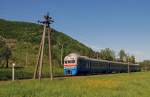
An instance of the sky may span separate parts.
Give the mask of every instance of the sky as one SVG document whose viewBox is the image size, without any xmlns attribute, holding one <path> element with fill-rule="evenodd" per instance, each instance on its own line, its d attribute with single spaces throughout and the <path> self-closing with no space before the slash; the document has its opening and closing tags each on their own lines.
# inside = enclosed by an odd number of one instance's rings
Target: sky
<svg viewBox="0 0 150 97">
<path fill-rule="evenodd" d="M 41 20 L 43 15 L 49 12 L 55 21 L 52 25 L 53 28 L 68 35 L 90 47 L 97 51 L 104 48 L 109 48 L 113 49 L 117 54 L 120 49 L 124 49 L 127 53 L 132 54 L 136 56 L 137 61 L 141 61 L 143 60 L 150 59 L 150 46 L 149 42 L 150 42 L 150 0 L 0 0 L 0 18 L 11 20 L 24 21 L 37 23 L 38 20 Z"/>
</svg>

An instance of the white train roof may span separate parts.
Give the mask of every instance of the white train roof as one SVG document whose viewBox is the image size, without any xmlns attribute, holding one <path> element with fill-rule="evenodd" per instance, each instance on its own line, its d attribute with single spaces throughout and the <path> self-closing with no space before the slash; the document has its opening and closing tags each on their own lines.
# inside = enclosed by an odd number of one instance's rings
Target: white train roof
<svg viewBox="0 0 150 97">
<path fill-rule="evenodd" d="M 79 59 L 80 58 L 89 60 L 94 61 L 98 61 L 111 63 L 122 64 L 127 64 L 129 63 L 118 62 L 105 60 L 99 59 L 90 58 L 86 56 L 82 56 L 76 53 L 71 53 L 65 57 L 64 60 L 77 59 Z M 130 65 L 138 65 L 140 64 L 135 64 L 131 63 L 133 64 L 130 63 Z"/>
</svg>

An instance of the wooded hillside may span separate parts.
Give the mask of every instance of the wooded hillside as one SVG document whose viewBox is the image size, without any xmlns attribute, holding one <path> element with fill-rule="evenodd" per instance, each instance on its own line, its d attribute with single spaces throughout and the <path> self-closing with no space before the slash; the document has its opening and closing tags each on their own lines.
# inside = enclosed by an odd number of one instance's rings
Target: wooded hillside
<svg viewBox="0 0 150 97">
<path fill-rule="evenodd" d="M 11 47 L 12 53 L 11 60 L 16 61 L 16 63 L 20 66 L 28 66 L 35 65 L 36 59 L 38 52 L 41 36 L 43 29 L 44 28 L 40 25 L 33 23 L 21 22 L 11 21 L 0 19 L 0 36 L 5 39 L 9 41 L 10 42 L 5 41 L 7 45 Z M 58 65 L 60 65 L 60 50 L 62 45 L 64 45 L 64 55 L 63 57 L 68 54 L 74 52 L 74 53 L 78 53 L 82 55 L 85 55 L 90 57 L 94 56 L 94 51 L 90 48 L 86 46 L 78 41 L 63 33 L 64 32 L 59 32 L 53 29 L 52 34 L 52 52 L 53 64 Z M 47 63 L 48 47 L 47 43 L 45 49 L 45 61 L 43 62 Z M 8 40 L 13 40 L 12 43 Z"/>
</svg>

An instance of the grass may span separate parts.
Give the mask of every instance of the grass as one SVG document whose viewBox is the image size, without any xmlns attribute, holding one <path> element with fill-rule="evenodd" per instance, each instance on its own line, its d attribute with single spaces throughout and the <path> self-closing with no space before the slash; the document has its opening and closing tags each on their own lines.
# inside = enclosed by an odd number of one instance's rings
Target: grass
<svg viewBox="0 0 150 97">
<path fill-rule="evenodd" d="M 35 67 L 32 66 L 28 67 L 30 66 L 27 67 L 15 68 L 15 79 L 29 79 L 33 78 L 34 70 Z M 0 80 L 11 80 L 12 78 L 12 68 L 11 67 L 9 68 L 0 68 Z M 54 71 L 53 75 L 56 76 L 63 76 L 63 68 L 61 67 L 53 67 L 53 73 Z M 46 66 L 47 67 L 43 67 L 42 77 L 49 77 L 49 72 L 50 68 Z"/>
<path fill-rule="evenodd" d="M 18 80 L 13 82 L 9 81 L 1 81 L 0 84 L 0 97 L 149 97 L 150 93 L 150 72 L 137 72 L 139 73 L 135 73 L 127 74 L 128 73 L 120 74 L 116 74 L 104 75 L 80 77 L 66 78 L 57 78 L 52 81 L 49 79 L 42 79 L 41 81 L 37 80 Z"/>
</svg>

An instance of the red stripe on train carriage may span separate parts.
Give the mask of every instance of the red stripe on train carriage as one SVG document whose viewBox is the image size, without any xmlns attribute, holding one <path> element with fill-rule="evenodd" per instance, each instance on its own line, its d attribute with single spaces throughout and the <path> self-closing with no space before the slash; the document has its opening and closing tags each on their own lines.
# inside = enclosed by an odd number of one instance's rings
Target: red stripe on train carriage
<svg viewBox="0 0 150 97">
<path fill-rule="evenodd" d="M 76 64 L 64 64 L 64 66 L 76 66 Z"/>
</svg>

